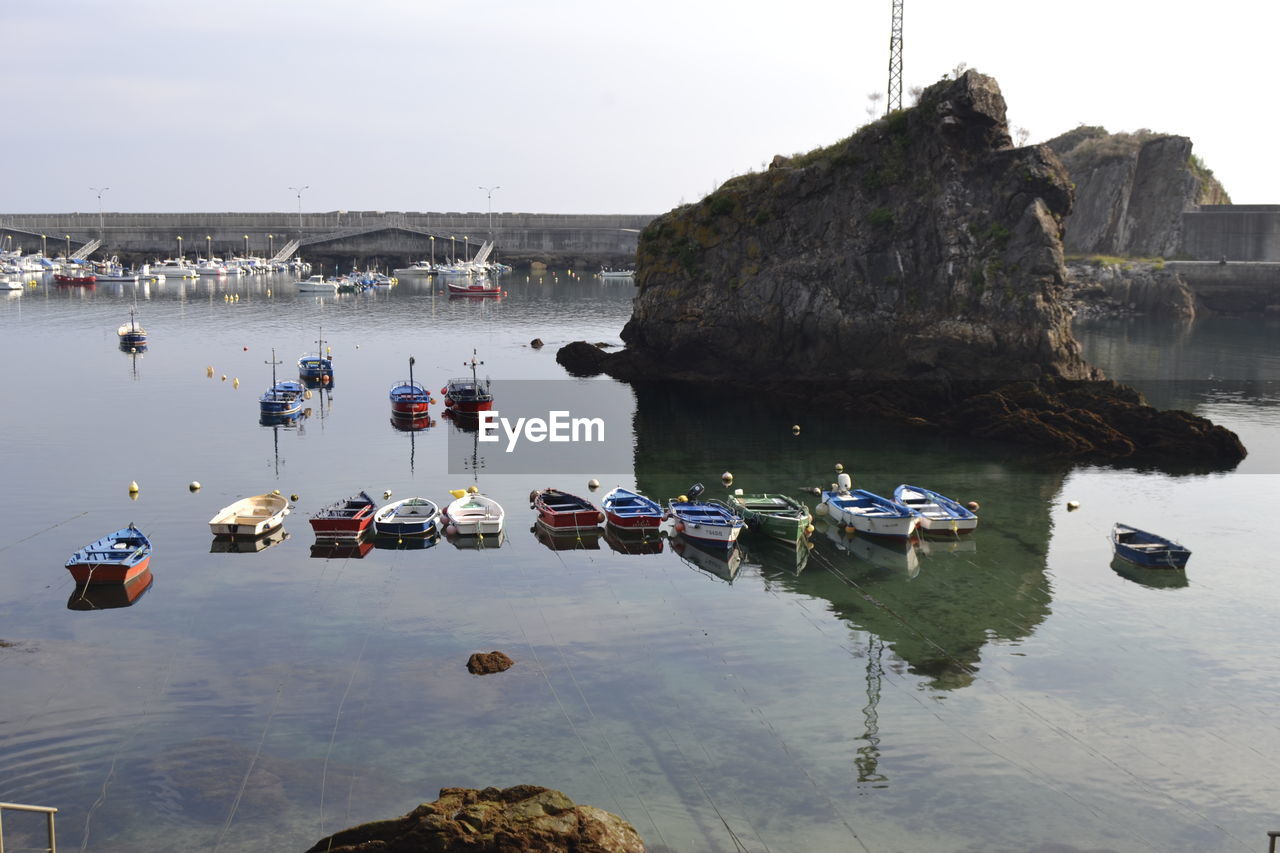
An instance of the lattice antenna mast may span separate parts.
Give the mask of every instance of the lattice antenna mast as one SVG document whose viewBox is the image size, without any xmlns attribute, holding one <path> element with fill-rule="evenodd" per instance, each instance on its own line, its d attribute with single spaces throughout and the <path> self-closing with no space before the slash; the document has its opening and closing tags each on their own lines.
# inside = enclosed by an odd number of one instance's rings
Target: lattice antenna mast
<svg viewBox="0 0 1280 853">
<path fill-rule="evenodd" d="M 903 30 L 903 6 L 904 0 L 892 0 L 892 12 L 889 69 L 886 115 L 902 108 L 902 52 Z"/>
</svg>

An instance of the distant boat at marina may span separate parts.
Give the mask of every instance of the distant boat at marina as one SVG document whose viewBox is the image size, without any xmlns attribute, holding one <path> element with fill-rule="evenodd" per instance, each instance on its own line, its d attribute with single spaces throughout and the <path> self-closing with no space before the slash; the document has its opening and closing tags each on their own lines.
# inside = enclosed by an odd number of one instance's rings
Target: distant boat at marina
<svg viewBox="0 0 1280 853">
<path fill-rule="evenodd" d="M 117 330 L 120 345 L 133 347 L 146 346 L 148 339 L 148 332 L 137 322 L 134 310 L 130 310 L 130 318 L 129 322 L 121 325 Z"/>
<path fill-rule="evenodd" d="M 322 274 L 313 275 L 308 278 L 297 282 L 297 288 L 298 292 L 338 293 L 338 283 L 326 280 Z"/>
<path fill-rule="evenodd" d="M 299 376 L 305 380 L 315 382 L 320 381 L 331 382 L 333 377 L 333 364 L 331 352 L 326 351 L 322 328 L 317 343 L 317 350 L 315 354 L 305 354 L 298 359 Z"/>
</svg>

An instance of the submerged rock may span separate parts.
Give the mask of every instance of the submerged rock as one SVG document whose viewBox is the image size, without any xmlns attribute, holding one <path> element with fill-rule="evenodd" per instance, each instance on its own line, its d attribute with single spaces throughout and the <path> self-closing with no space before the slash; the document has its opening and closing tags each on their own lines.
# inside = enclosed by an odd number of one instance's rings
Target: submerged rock
<svg viewBox="0 0 1280 853">
<path fill-rule="evenodd" d="M 706 198 L 654 219 L 639 239 L 634 312 L 621 334 L 628 349 L 610 355 L 579 342 L 560 349 L 556 360 L 578 376 L 604 372 L 627 381 L 686 381 L 710 387 L 740 384 L 816 409 L 925 421 L 940 429 L 1044 445 L 1056 453 L 1122 458 L 1162 455 L 1177 443 L 1176 457 L 1221 465 L 1237 463 L 1245 451 L 1233 434 L 1195 416 L 1161 420 L 1160 441 L 1153 444 L 1141 430 L 1155 427 L 1151 417 L 1131 412 L 1111 423 L 1119 408 L 1147 408 L 1139 395 L 1108 381 L 1086 361 L 1071 331 L 1062 240 L 1062 221 L 1072 207 L 1073 189 L 1061 162 L 1047 146 L 1012 148 L 1003 98 L 994 79 L 970 71 L 926 89 L 915 108 L 893 113 L 828 148 L 774 161 L 766 172 L 735 177 Z"/>
<path fill-rule="evenodd" d="M 642 853 L 644 845 L 635 829 L 621 818 L 592 806 L 577 805 L 560 791 L 529 785 L 522 785 L 504 789 L 491 787 L 485 789 L 443 788 L 436 802 L 422 804 L 401 818 L 371 823 L 344 830 L 318 842 L 307 853 L 363 853 L 368 850 L 383 853 L 448 853 L 465 850 L 469 853 L 519 853 L 530 850 L 539 853 Z"/>
</svg>

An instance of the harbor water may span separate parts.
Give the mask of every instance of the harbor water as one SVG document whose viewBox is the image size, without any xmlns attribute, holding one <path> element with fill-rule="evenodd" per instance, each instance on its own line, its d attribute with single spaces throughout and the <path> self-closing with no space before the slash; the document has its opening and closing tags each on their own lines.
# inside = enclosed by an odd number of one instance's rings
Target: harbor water
<svg viewBox="0 0 1280 853">
<path fill-rule="evenodd" d="M 1190 409 L 1238 432 L 1250 454 L 1235 470 L 1209 472 L 1069 463 L 1016 447 L 910 431 L 779 405 L 744 381 L 713 399 L 666 387 L 569 378 L 554 360 L 556 348 L 575 339 L 619 345 L 635 286 L 564 271 L 506 277 L 500 299 L 450 299 L 439 284 L 419 278 L 360 294 L 300 294 L 284 275 L 64 288 L 42 280 L 0 298 L 0 354 L 5 365 L 0 448 L 0 801 L 57 807 L 59 848 L 105 852 L 300 850 L 344 826 L 402 815 L 444 788 L 541 784 L 625 817 L 654 851 L 1254 851 L 1280 826 L 1280 622 L 1267 510 L 1280 492 L 1280 326 L 1274 320 L 1207 318 L 1187 326 L 1099 320 L 1076 329 L 1089 359 L 1162 406 Z M 811 548 L 795 550 L 744 535 L 736 551 L 716 556 L 664 535 L 639 543 L 597 533 L 554 539 L 535 527 L 529 491 L 550 485 L 593 499 L 618 484 L 666 501 L 699 481 L 724 498 L 723 471 L 747 492 L 786 492 L 815 505 L 804 489 L 832 483 L 839 462 L 858 486 L 887 495 L 899 482 L 925 486 L 982 507 L 974 535 L 893 549 L 818 521 Z M 474 353 L 495 382 L 556 382 L 584 400 L 609 400 L 605 427 L 624 435 L 625 459 L 604 469 L 503 469 L 499 447 L 456 460 L 459 431 L 436 404 L 428 428 L 407 432 L 391 422 L 387 390 L 410 370 L 434 394 Z M 450 501 L 449 491 L 474 484 L 507 508 L 505 537 L 348 549 L 317 543 L 306 518 L 355 492 Z M 63 564 L 72 551 L 132 521 L 153 540 L 152 583 L 133 599 L 77 592 Z M 292 427 L 260 425 L 256 398 L 270 385 L 272 352 L 285 379 L 321 335 L 334 354 L 334 387 L 307 400 L 308 415 Z M 206 522 L 236 498 L 275 490 L 297 496 L 282 537 L 249 546 L 215 541 Z M 1108 532 L 1117 520 L 1180 540 L 1194 552 L 1185 572 L 1141 571 L 1113 562 Z M 44 823 L 5 812 L 6 849 L 41 847 Z M 152 338 L 145 354 L 121 351 L 115 335 L 132 308 Z M 467 656 L 494 649 L 516 660 L 506 673 L 472 676 Z"/>
</svg>

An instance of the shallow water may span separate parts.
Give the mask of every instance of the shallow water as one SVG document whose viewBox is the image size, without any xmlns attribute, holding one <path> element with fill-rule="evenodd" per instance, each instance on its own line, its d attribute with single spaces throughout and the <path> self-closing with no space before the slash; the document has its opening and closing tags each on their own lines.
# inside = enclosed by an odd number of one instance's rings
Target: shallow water
<svg viewBox="0 0 1280 853">
<path fill-rule="evenodd" d="M 1088 356 L 1159 403 L 1193 409 L 1239 431 L 1251 454 L 1235 471 L 1202 475 L 1046 462 L 1019 450 L 788 411 L 743 386 L 735 398 L 711 403 L 658 387 L 605 396 L 610 380 L 568 380 L 553 359 L 558 344 L 577 339 L 617 343 L 634 287 L 561 273 L 540 280 L 511 276 L 501 301 L 451 300 L 424 281 L 361 295 L 301 296 L 282 278 L 66 288 L 43 284 L 0 300 L 0 351 L 9 369 L 2 408 L 0 640 L 0 801 L 58 806 L 61 847 L 108 851 L 303 849 L 341 826 L 404 813 L 445 786 L 544 784 L 628 818 L 653 850 L 1258 850 L 1275 823 L 1280 732 L 1274 698 L 1277 598 L 1258 507 L 1276 496 L 1280 430 L 1276 328 L 1259 321 L 1204 320 L 1187 330 L 1129 322 L 1080 328 Z M 667 498 L 701 480 L 715 494 L 726 469 L 746 491 L 789 491 L 830 481 L 837 460 L 875 492 L 909 481 L 982 504 L 982 526 L 969 540 L 894 551 L 819 524 L 812 551 L 798 554 L 747 538 L 729 562 L 661 539 L 659 553 L 627 553 L 605 537 L 549 545 L 534 534 L 528 491 L 548 484 L 585 494 L 588 476 Z M 436 390 L 475 349 L 494 379 L 556 381 L 584 400 L 609 399 L 609 425 L 625 430 L 630 463 L 586 475 L 559 463 L 533 473 L 506 473 L 495 450 L 478 451 L 479 472 L 448 473 L 463 435 L 445 418 L 417 434 L 392 428 L 385 393 L 408 369 Z M 362 557 L 325 556 L 305 520 L 321 506 L 358 491 L 448 500 L 447 490 L 477 482 L 508 509 L 501 547 L 371 550 Z M 132 520 L 154 539 L 153 585 L 127 608 L 73 609 L 75 590 L 62 563 L 75 548 Z M 335 353 L 335 384 L 296 429 L 259 426 L 255 398 L 270 382 L 272 347 L 284 377 L 321 331 Z M 283 540 L 257 553 L 219 553 L 205 522 L 234 498 L 274 489 L 299 495 Z M 1180 579 L 1113 568 L 1107 533 L 1116 520 L 1175 535 L 1195 552 Z M 116 349 L 115 330 L 135 304 L 153 344 L 138 357 Z M 502 675 L 470 676 L 468 655 L 502 649 L 518 662 Z M 6 812 L 6 845 L 37 846 L 44 835 Z"/>
</svg>

